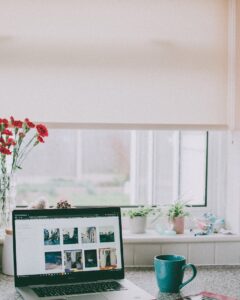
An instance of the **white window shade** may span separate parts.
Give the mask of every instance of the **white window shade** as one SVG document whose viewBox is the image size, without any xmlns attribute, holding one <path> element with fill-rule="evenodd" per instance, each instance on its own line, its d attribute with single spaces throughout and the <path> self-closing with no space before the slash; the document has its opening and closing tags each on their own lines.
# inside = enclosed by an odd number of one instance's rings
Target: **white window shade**
<svg viewBox="0 0 240 300">
<path fill-rule="evenodd" d="M 233 21 L 233 28 L 235 24 L 235 31 L 233 31 L 232 41 L 233 45 L 233 49 L 232 50 L 235 55 L 233 58 L 232 63 L 232 67 L 233 75 L 231 79 L 232 79 L 232 88 L 233 86 L 232 95 L 231 95 L 233 99 L 232 104 L 232 115 L 230 115 L 231 120 L 232 124 L 232 129 L 235 129 L 240 130 L 240 5 L 239 1 L 235 1 L 233 7 L 232 15 Z"/>
<path fill-rule="evenodd" d="M 158 0 L 131 0 L 115 1 L 111 0 L 93 1 L 54 0 L 48 1 L 9 0 L 1 3 L 0 18 L 0 96 L 1 115 L 13 115 L 20 118 L 28 116 L 36 121 L 42 121 L 56 124 L 60 123 L 120 125 L 191 125 L 223 127 L 227 125 L 227 59 L 228 1 L 224 0 Z"/>
</svg>

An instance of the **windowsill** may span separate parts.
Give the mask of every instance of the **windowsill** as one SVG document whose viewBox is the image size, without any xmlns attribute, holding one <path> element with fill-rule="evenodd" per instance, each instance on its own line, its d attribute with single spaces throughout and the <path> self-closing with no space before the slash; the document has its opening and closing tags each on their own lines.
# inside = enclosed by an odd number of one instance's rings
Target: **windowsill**
<svg viewBox="0 0 240 300">
<path fill-rule="evenodd" d="M 139 243 L 156 243 L 163 242 L 168 243 L 166 242 L 172 243 L 172 242 L 176 243 L 193 242 L 228 242 L 233 241 L 237 242 L 240 241 L 240 235 L 236 234 L 231 235 L 217 234 L 208 235 L 202 236 L 194 236 L 194 234 L 189 232 L 190 233 L 186 232 L 185 234 L 180 234 L 172 236 L 169 236 L 161 235 L 157 232 L 154 230 L 147 230 L 147 232 L 143 234 L 133 234 L 128 231 L 129 230 L 124 230 L 123 233 L 123 242 L 126 243 L 130 244 Z"/>
</svg>

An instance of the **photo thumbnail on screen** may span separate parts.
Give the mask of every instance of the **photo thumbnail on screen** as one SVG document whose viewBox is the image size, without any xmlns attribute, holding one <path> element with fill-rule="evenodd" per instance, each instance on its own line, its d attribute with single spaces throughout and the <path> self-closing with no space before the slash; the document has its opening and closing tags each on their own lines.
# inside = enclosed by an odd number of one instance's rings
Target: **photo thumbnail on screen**
<svg viewBox="0 0 240 300">
<path fill-rule="evenodd" d="M 105 227 L 100 227 L 99 230 L 100 241 L 101 243 L 110 242 L 115 242 L 114 227 L 112 226 L 103 226 Z"/>
<path fill-rule="evenodd" d="M 58 228 L 52 228 L 48 229 L 44 229 L 44 245 L 60 245 L 60 229 Z"/>
<path fill-rule="evenodd" d="M 82 250 L 67 250 L 65 251 L 64 252 L 64 266 L 65 272 L 73 272 L 82 271 L 83 269 L 83 261 Z"/>
<path fill-rule="evenodd" d="M 63 244 L 78 244 L 78 228 L 76 227 L 72 228 L 64 228 L 63 231 Z"/>
<path fill-rule="evenodd" d="M 101 248 L 103 249 L 99 249 L 99 260 L 100 270 L 109 270 L 117 268 L 117 257 L 116 248 Z"/>
<path fill-rule="evenodd" d="M 81 229 L 81 240 L 83 244 L 86 243 L 97 243 L 97 240 L 96 227 L 85 227 Z"/>
</svg>

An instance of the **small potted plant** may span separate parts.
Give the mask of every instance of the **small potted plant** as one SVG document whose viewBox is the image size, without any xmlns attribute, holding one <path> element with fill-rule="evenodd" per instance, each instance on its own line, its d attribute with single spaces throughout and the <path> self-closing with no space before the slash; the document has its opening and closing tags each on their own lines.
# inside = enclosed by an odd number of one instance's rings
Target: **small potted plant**
<svg viewBox="0 0 240 300">
<path fill-rule="evenodd" d="M 145 233 L 146 229 L 147 217 L 152 210 L 152 208 L 148 207 L 136 207 L 138 208 L 133 208 L 127 211 L 127 213 L 126 213 L 129 217 L 129 226 L 130 232 L 136 234 Z"/>
<path fill-rule="evenodd" d="M 123 213 L 124 216 L 128 216 L 129 218 L 129 226 L 130 232 L 136 234 L 145 233 L 146 229 L 147 220 L 147 216 L 150 214 L 159 216 L 160 214 L 160 208 L 148 207 L 140 206 L 142 207 L 138 207 L 130 209 Z"/>
<path fill-rule="evenodd" d="M 167 215 L 169 219 L 170 222 L 172 223 L 173 227 L 172 229 L 178 234 L 183 234 L 184 232 L 185 215 L 186 216 L 190 215 L 189 214 L 186 210 L 186 206 L 184 202 L 180 201 L 176 201 L 176 202 L 172 204 L 168 210 Z"/>
</svg>

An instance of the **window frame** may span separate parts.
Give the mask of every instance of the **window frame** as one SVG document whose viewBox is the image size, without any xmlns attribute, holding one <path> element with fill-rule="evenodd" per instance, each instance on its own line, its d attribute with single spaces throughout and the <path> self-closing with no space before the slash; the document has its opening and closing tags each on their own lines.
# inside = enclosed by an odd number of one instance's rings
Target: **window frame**
<svg viewBox="0 0 240 300">
<path fill-rule="evenodd" d="M 154 185 L 155 177 L 153 165 L 153 161 L 156 154 L 155 152 L 156 148 L 155 141 L 157 130 L 148 130 L 147 141 L 147 146 L 148 156 L 150 152 L 150 157 L 148 157 L 150 163 L 150 169 L 152 173 L 150 174 L 151 179 L 148 180 L 148 184 L 150 184 L 149 190 L 147 192 L 148 196 L 151 192 L 151 196 L 145 204 L 139 204 L 135 203 L 125 206 L 120 205 L 122 208 L 142 206 L 144 205 L 157 206 L 162 206 L 162 204 L 158 204 L 154 203 Z M 204 131 L 206 135 L 206 143 L 205 166 L 205 191 L 204 204 L 189 205 L 189 208 L 202 208 L 200 209 L 208 208 L 208 168 L 209 160 L 208 162 L 209 156 L 209 135 L 208 131 Z M 178 198 L 180 194 L 180 184 L 181 180 L 180 177 L 180 173 L 181 163 L 179 158 L 178 163 L 178 188 L 177 186 L 178 193 Z M 181 157 L 181 130 L 173 130 L 178 133 L 179 137 L 178 142 L 178 156 Z M 133 135 L 136 135 L 137 130 L 130 130 L 130 134 L 131 138 L 130 142 L 132 145 L 133 139 Z M 132 171 L 132 165 L 130 168 L 130 172 L 131 176 L 133 171 L 136 174 L 136 169 Z M 131 149 L 130 159 L 133 154 Z M 134 188 L 136 191 L 137 187 L 135 184 Z M 23 206 L 19 205 L 16 207 L 27 207 Z M 130 203 L 131 201 L 131 194 L 130 192 Z M 135 169 L 136 167 L 136 161 L 135 163 Z M 79 131 L 78 135 L 81 133 Z"/>
<path fill-rule="evenodd" d="M 155 174 L 155 169 L 153 168 L 153 164 L 156 153 L 156 137 L 157 139 L 156 133 L 158 133 L 153 130 L 148 130 L 148 136 L 144 139 L 148 140 L 145 151 L 148 153 L 147 158 L 149 162 L 148 170 L 150 167 L 151 173 L 149 177 L 148 175 L 146 181 L 149 183 L 145 192 L 148 196 L 148 200 L 146 204 L 140 203 L 136 203 L 135 199 L 131 199 L 132 204 L 128 206 L 121 206 L 124 207 L 134 207 L 148 205 L 153 206 L 162 206 L 166 204 L 157 204 L 154 197 L 155 193 L 155 186 L 154 186 L 156 178 Z M 196 208 L 204 209 L 208 208 L 208 160 L 209 156 L 208 154 L 209 148 L 208 146 L 209 142 L 209 138 L 208 131 L 204 130 L 206 143 L 205 144 L 205 178 L 204 183 L 205 181 L 204 194 L 204 203 L 202 204 L 189 205 L 189 208 L 193 208 L 198 209 Z M 177 149 L 178 147 L 177 156 L 177 180 L 176 178 L 177 184 L 176 188 L 177 194 L 175 195 L 175 199 L 179 199 L 181 195 L 180 190 L 180 185 L 181 181 L 180 177 L 181 171 L 181 158 L 180 160 L 181 154 L 181 130 L 174 130 L 177 135 L 176 140 L 177 138 Z M 133 198 L 138 198 L 139 190 L 139 186 L 135 183 L 139 180 L 135 178 L 139 176 L 137 173 L 136 165 L 138 164 L 137 157 L 136 155 L 135 159 L 132 159 L 133 161 L 134 170 L 131 170 L 132 179 L 134 183 L 133 186 Z M 136 144 L 136 131 L 133 131 L 134 141 L 134 147 L 136 147 L 132 153 L 136 154 L 138 150 Z M 149 179 L 150 176 L 152 180 Z"/>
</svg>

